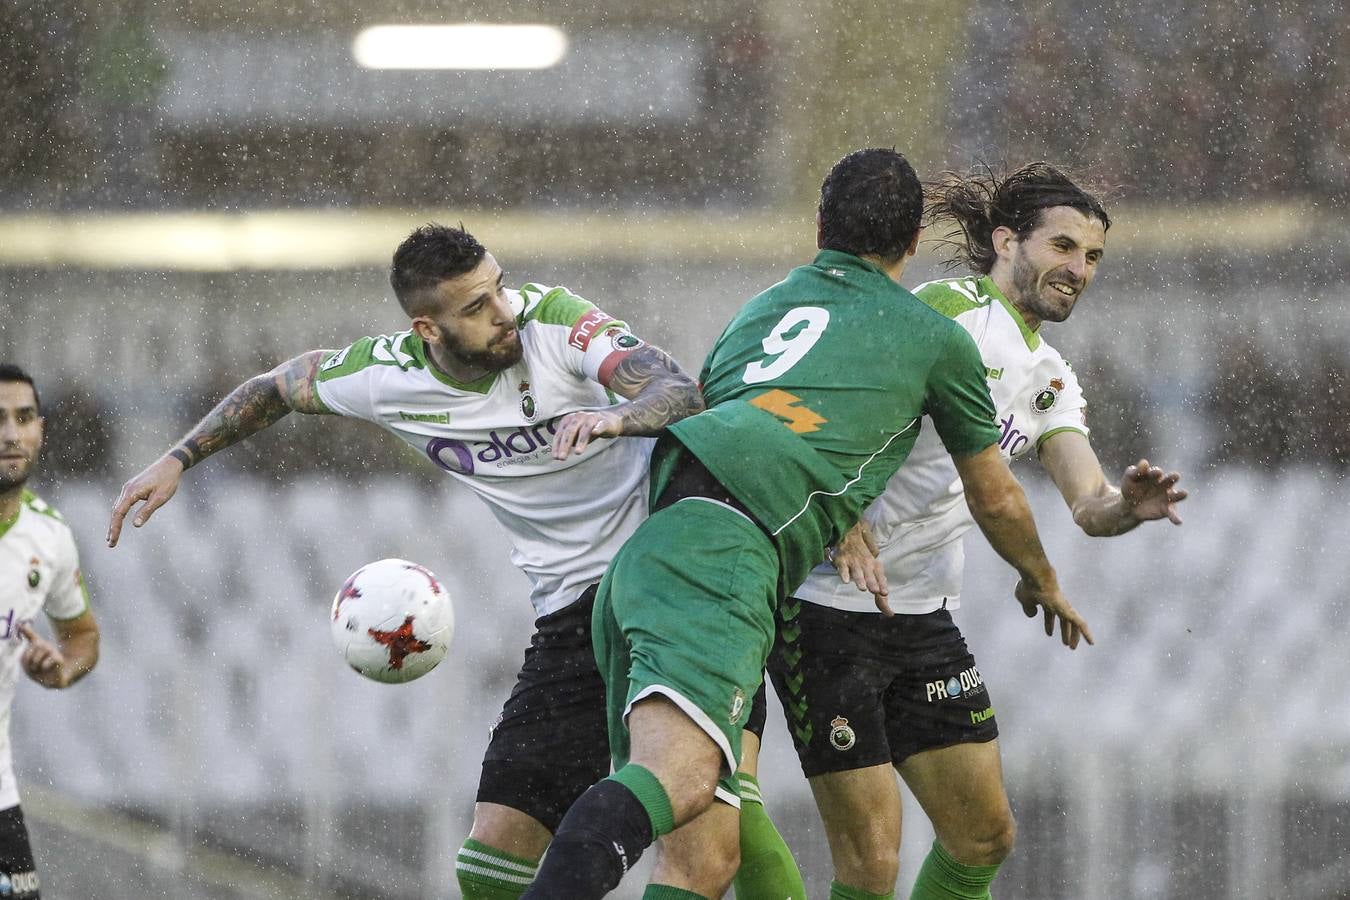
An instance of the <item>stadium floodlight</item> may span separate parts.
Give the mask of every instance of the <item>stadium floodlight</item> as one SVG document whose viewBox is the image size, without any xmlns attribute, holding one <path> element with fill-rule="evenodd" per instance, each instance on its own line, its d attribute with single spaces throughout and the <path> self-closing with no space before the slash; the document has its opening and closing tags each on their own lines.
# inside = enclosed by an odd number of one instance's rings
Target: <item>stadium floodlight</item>
<svg viewBox="0 0 1350 900">
<path fill-rule="evenodd" d="M 367 28 L 358 34 L 353 43 L 354 57 L 361 67 L 373 69 L 544 69 L 556 65 L 567 52 L 568 39 L 561 29 L 547 25 L 460 24 L 456 25 L 380 25 Z"/>
</svg>

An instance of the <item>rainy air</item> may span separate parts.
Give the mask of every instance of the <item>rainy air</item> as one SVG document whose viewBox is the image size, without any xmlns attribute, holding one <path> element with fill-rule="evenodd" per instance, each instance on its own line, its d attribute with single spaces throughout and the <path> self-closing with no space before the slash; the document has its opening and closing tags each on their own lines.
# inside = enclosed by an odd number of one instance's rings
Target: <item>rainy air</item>
<svg viewBox="0 0 1350 900">
<path fill-rule="evenodd" d="M 464 0 L 0 0 L 0 899 L 95 900 L 1350 900 L 1350 167 L 1350 5 L 1342 0 L 1076 0 L 871 3 L 860 0 Z"/>
</svg>

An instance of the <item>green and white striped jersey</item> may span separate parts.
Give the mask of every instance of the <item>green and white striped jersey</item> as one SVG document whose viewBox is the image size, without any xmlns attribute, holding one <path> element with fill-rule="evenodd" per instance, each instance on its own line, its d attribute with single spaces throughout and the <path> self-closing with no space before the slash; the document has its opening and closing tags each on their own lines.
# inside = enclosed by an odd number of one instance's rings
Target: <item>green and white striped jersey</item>
<svg viewBox="0 0 1350 900">
<path fill-rule="evenodd" d="M 17 516 L 9 522 L 0 522 L 0 809 L 7 809 L 20 803 L 13 768 L 9 730 L 11 709 L 21 672 L 19 661 L 25 646 L 17 628 L 24 623 L 32 623 L 41 611 L 52 619 L 74 619 L 88 610 L 88 596 L 80 569 L 77 549 L 71 531 L 58 512 L 30 491 L 24 491 Z"/>
<path fill-rule="evenodd" d="M 931 281 L 916 288 L 915 294 L 932 308 L 955 320 L 974 338 L 984 362 L 988 386 L 997 411 L 1000 447 L 1005 458 L 1012 459 L 1028 454 L 1052 434 L 1067 430 L 1089 433 L 1085 421 L 1085 401 L 1074 372 L 1055 349 L 1028 326 L 988 276 Z M 889 604 L 897 614 L 920 614 L 959 607 L 964 560 L 961 538 L 973 524 L 954 463 L 931 429 L 924 429 L 906 461 L 864 514 L 877 540 L 889 584 Z M 857 612 L 877 612 L 872 596 L 842 582 L 832 565 L 818 566 L 794 595 L 809 602 Z"/>
<path fill-rule="evenodd" d="M 364 338 L 331 356 L 321 367 L 316 386 L 319 399 L 334 413 L 369 420 L 394 433 L 479 495 L 506 530 L 512 543 L 512 562 L 530 578 L 531 599 L 539 616 L 552 613 L 574 602 L 586 586 L 599 581 L 610 559 L 646 515 L 647 469 L 652 440 L 628 437 L 593 441 L 583 453 L 558 462 L 551 457 L 552 439 L 561 417 L 578 410 L 609 407 L 622 401 L 602 386 L 620 360 L 644 344 L 624 324 L 567 290 L 528 284 L 507 293 L 516 312 L 523 353 L 520 363 L 472 383 L 458 383 L 429 362 L 425 343 L 413 332 Z M 450 531 L 470 537 L 477 532 L 471 523 L 457 523 Z"/>
</svg>

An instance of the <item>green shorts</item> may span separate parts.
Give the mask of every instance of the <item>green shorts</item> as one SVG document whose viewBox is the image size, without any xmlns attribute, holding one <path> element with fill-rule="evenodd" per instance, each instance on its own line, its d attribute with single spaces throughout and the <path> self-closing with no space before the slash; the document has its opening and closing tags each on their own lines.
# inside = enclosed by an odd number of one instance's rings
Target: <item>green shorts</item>
<svg viewBox="0 0 1350 900">
<path fill-rule="evenodd" d="M 633 704 L 646 696 L 662 694 L 687 714 L 722 749 L 728 778 L 736 769 L 741 751 L 741 736 L 774 639 L 778 568 L 776 551 L 766 534 L 747 517 L 724 504 L 690 497 L 658 511 L 643 523 L 617 554 L 600 585 L 593 614 L 593 639 L 600 670 L 606 682 L 610 747 L 616 769 L 627 762 L 630 744 L 625 717 Z"/>
</svg>

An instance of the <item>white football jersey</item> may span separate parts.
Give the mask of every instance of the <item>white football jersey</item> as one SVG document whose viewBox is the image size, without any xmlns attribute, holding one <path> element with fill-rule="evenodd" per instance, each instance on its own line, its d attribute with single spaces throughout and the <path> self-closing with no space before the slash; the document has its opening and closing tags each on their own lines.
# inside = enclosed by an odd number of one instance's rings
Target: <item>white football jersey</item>
<svg viewBox="0 0 1350 900">
<path fill-rule="evenodd" d="M 19 661 L 26 643 L 18 633 L 19 624 L 33 622 L 41 611 L 52 619 L 72 619 L 88 611 L 88 597 L 80 570 L 76 547 L 71 531 L 57 512 L 30 491 L 24 491 L 17 517 L 9 523 L 0 522 L 0 810 L 19 804 L 19 796 L 13 770 L 9 731 L 12 705 L 18 680 L 23 677 Z"/>
<path fill-rule="evenodd" d="M 974 337 L 985 363 L 988 384 L 997 412 L 1002 454 L 1009 460 L 1030 453 L 1052 434 L 1069 429 L 1086 435 L 1085 401 L 1075 375 L 1063 358 L 1026 324 L 988 276 L 932 281 L 914 290 L 917 297 L 962 325 Z M 964 559 L 961 538 L 973 524 L 954 464 L 931 427 L 924 427 L 909 457 L 864 514 L 876 538 L 889 586 L 889 603 L 894 613 L 918 614 L 959 607 Z M 872 595 L 842 582 L 833 566 L 822 563 L 794 595 L 809 602 L 857 612 L 877 612 Z"/>
<path fill-rule="evenodd" d="M 647 514 L 647 468 L 653 440 L 629 437 L 593 440 L 583 453 L 558 462 L 551 455 L 552 437 L 562 416 L 578 410 L 609 407 L 623 401 L 601 385 L 623 358 L 644 344 L 626 326 L 564 288 L 547 288 L 529 284 L 508 293 L 516 315 L 524 355 L 518 364 L 469 384 L 457 382 L 430 363 L 424 341 L 412 331 L 360 340 L 330 357 L 321 367 L 316 386 L 319 399 L 334 413 L 366 419 L 391 431 L 477 493 L 508 532 L 513 547 L 512 562 L 526 573 L 532 584 L 531 598 L 538 615 L 546 615 L 573 603 L 588 585 L 598 581 L 617 550 Z M 446 523 L 448 539 L 470 539 L 479 532 L 471 521 Z"/>
</svg>

